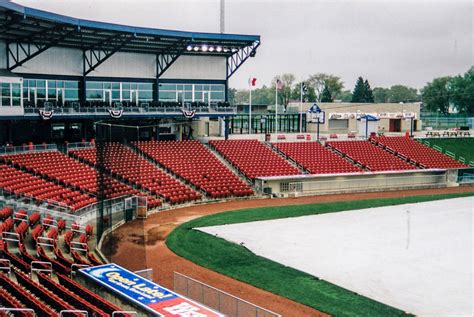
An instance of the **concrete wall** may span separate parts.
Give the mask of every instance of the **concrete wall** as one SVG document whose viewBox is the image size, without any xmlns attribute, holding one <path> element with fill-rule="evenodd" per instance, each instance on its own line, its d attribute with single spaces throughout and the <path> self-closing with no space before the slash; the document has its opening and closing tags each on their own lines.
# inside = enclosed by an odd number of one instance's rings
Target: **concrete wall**
<svg viewBox="0 0 474 317">
<path fill-rule="evenodd" d="M 52 47 L 21 66 L 14 69 L 15 73 L 43 74 L 52 75 L 82 76 L 83 67 L 82 56 L 82 51 L 78 49 Z M 156 77 L 156 56 L 151 54 L 121 53 L 119 52 L 110 57 L 95 70 L 87 76 L 107 77 L 147 78 L 151 79 Z M 226 60 L 224 57 L 208 56 L 182 55 L 162 76 L 162 78 L 171 79 L 191 79 L 226 80 Z M 6 68 L 7 60 L 5 49 L 6 45 L 4 41 L 0 41 L 0 69 Z"/>
<path fill-rule="evenodd" d="M 265 177 L 257 179 L 256 184 L 258 190 L 262 190 L 265 188 L 270 188 L 272 193 L 281 196 L 304 195 L 310 195 L 336 193 L 344 193 L 395 190 L 405 189 L 446 187 L 448 182 L 447 174 L 447 170 L 418 170 L 406 172 L 381 172 L 373 173 L 367 172 L 359 174 L 320 175 L 314 176 L 309 175 L 293 177 Z M 285 183 L 289 185 L 281 186 Z M 287 189 L 281 187 L 288 187 L 288 191 Z"/>
</svg>

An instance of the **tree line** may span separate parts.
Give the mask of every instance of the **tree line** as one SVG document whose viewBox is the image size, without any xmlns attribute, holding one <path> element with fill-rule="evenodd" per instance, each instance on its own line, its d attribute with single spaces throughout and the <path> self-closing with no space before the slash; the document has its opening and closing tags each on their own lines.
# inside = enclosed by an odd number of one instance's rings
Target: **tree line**
<svg viewBox="0 0 474 317">
<path fill-rule="evenodd" d="M 302 82 L 297 80 L 293 74 L 284 74 L 274 77 L 269 87 L 265 85 L 252 91 L 252 104 L 270 105 L 275 104 L 275 88 L 279 79 L 283 84 L 283 88 L 278 93 L 278 103 L 286 107 L 289 102 L 298 102 L 302 99 L 306 102 L 336 102 L 379 103 L 422 102 L 426 110 L 447 114 L 451 109 L 461 113 L 474 114 L 474 67 L 471 67 L 465 74 L 452 77 L 445 77 L 435 78 L 432 82 L 428 82 L 421 90 L 403 85 L 394 85 L 389 88 L 377 87 L 371 88 L 369 81 L 362 77 L 358 78 L 352 91 L 343 89 L 344 84 L 339 76 L 323 73 L 318 73 L 310 76 Z M 229 90 L 229 101 L 234 104 L 248 104 L 249 90 L 239 90 L 233 88 Z M 301 97 L 303 90 L 303 99 Z"/>
</svg>

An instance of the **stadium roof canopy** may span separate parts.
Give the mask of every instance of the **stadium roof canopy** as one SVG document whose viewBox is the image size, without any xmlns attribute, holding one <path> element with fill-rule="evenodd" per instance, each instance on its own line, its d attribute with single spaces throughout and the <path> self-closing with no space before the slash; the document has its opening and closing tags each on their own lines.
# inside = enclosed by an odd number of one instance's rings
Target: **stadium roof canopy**
<svg viewBox="0 0 474 317">
<path fill-rule="evenodd" d="M 156 54 L 160 65 L 158 74 L 162 73 L 181 55 L 202 55 L 223 56 L 228 58 L 229 77 L 248 57 L 255 57 L 256 50 L 260 43 L 260 36 L 254 35 L 189 32 L 122 25 L 79 19 L 18 5 L 7 0 L 0 0 L 0 40 L 6 41 L 8 45 L 8 69 L 11 70 L 40 54 L 51 47 L 61 47 L 81 49 L 84 53 L 85 65 L 85 76 L 117 51 L 150 54 Z M 16 48 L 9 45 L 16 44 Z"/>
</svg>

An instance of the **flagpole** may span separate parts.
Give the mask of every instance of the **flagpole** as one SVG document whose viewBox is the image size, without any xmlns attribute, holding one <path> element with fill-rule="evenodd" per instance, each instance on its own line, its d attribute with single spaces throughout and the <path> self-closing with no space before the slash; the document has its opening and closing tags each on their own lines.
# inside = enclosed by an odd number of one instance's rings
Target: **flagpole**
<svg viewBox="0 0 474 317">
<path fill-rule="evenodd" d="M 303 82 L 302 80 L 300 87 L 300 108 L 299 113 L 300 111 L 299 118 L 300 119 L 299 126 L 299 130 L 301 134 L 302 132 L 302 111 L 303 95 Z"/>
<path fill-rule="evenodd" d="M 252 87 L 250 87 L 249 102 L 249 134 L 252 134 Z"/>
<path fill-rule="evenodd" d="M 278 133 L 278 100 L 277 102 L 278 94 L 278 81 L 276 82 L 275 91 L 275 133 Z"/>
</svg>

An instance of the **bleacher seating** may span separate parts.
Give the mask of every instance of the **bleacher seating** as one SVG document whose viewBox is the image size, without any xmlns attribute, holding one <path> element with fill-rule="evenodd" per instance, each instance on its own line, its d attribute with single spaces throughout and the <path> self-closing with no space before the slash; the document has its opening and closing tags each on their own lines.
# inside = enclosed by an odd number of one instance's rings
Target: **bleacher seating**
<svg viewBox="0 0 474 317">
<path fill-rule="evenodd" d="M 200 142 L 195 140 L 187 141 L 144 141 L 133 144 L 139 149 L 151 158 L 183 179 L 193 184 L 196 188 L 201 189 L 214 198 L 233 196 L 247 196 L 253 193 L 250 187 L 246 184 L 230 170 Z"/>
<path fill-rule="evenodd" d="M 253 180 L 258 177 L 269 176 L 273 176 L 296 175 L 300 174 L 299 170 L 293 166 L 267 146 L 257 140 L 214 140 L 209 142 L 223 157 L 233 165 L 247 177 Z"/>
<path fill-rule="evenodd" d="M 286 142 L 282 143 L 275 143 L 274 146 L 288 157 L 302 166 L 312 174 L 322 174 L 345 173 L 361 172 L 361 169 L 345 160 L 336 154 L 327 149 L 317 142 Z"/>
<path fill-rule="evenodd" d="M 100 193 L 98 183 L 101 176 L 95 169 L 87 165 L 81 163 L 57 151 L 46 152 L 28 153 L 3 156 L 1 158 L 10 164 L 26 170 L 31 173 L 39 174 L 53 181 L 63 183 L 68 187 L 78 189 L 96 196 Z M 106 175 L 103 175 L 103 193 L 105 198 L 109 199 L 127 195 L 146 195 L 137 190 Z M 158 206 L 162 203 L 157 199 L 148 195 L 148 207 L 153 208 Z M 83 205 L 85 206 L 95 201 L 91 201 Z"/>
<path fill-rule="evenodd" d="M 99 154 L 103 159 L 103 167 L 112 173 L 116 177 L 118 177 L 131 184 L 135 185 L 156 195 L 159 195 L 172 204 L 181 203 L 200 199 L 201 195 L 161 170 L 156 166 L 142 157 L 138 155 L 129 148 L 121 144 L 113 143 L 107 143 Z M 97 166 L 97 152 L 96 148 L 89 148 L 72 151 L 71 154 L 78 158 Z"/>
<path fill-rule="evenodd" d="M 389 153 L 367 141 L 332 141 L 327 143 L 327 145 L 346 155 L 349 158 L 371 171 L 385 171 L 408 170 L 415 169 L 415 167 L 395 156 Z"/>
<path fill-rule="evenodd" d="M 400 154 L 409 161 L 412 161 L 418 165 L 425 168 L 464 168 L 469 166 L 457 161 L 448 156 L 445 155 L 416 141 L 405 137 L 390 137 L 383 136 L 379 137 L 375 137 L 371 139 L 374 143 L 387 150 L 393 152 L 397 155 Z"/>
<path fill-rule="evenodd" d="M 96 198 L 73 189 L 67 188 L 33 175 L 3 164 L 0 164 L 0 188 L 1 188 L 15 195 L 21 195 L 34 198 L 38 201 L 43 202 L 58 202 L 64 204 L 74 211 L 88 205 L 96 202 Z"/>
</svg>

